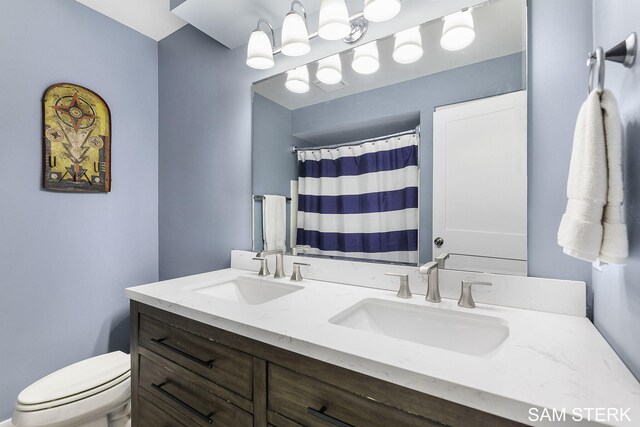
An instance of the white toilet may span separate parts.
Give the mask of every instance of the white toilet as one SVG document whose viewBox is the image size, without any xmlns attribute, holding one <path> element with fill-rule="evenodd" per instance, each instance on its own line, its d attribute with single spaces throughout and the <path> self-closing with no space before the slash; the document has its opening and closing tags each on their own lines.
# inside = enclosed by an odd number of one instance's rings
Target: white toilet
<svg viewBox="0 0 640 427">
<path fill-rule="evenodd" d="M 130 425 L 130 397 L 131 393 L 130 376 L 130 355 L 117 351 L 88 359 L 63 368 L 35 382 L 20 393 L 17 400 L 12 420 L 13 424 L 18 427 L 126 427 Z"/>
</svg>

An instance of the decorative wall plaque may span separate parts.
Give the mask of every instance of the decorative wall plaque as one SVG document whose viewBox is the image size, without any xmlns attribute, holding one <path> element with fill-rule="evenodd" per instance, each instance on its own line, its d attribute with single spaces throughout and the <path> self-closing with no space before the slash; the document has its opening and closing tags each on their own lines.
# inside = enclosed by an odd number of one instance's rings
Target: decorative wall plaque
<svg viewBox="0 0 640 427">
<path fill-rule="evenodd" d="M 109 107 L 101 97 L 87 88 L 67 83 L 60 83 L 47 88 L 43 98 L 44 113 L 44 188 L 50 190 L 80 192 L 109 192 L 111 184 L 110 164 L 111 120 Z"/>
</svg>

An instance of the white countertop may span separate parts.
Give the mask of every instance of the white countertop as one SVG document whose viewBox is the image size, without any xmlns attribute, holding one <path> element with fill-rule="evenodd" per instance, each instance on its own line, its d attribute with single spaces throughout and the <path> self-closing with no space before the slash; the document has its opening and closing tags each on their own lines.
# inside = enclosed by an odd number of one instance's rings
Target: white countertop
<svg viewBox="0 0 640 427">
<path fill-rule="evenodd" d="M 497 353 L 490 358 L 472 356 L 360 331 L 329 323 L 329 319 L 365 298 L 374 298 L 424 306 L 435 306 L 417 294 L 410 300 L 399 300 L 392 291 L 309 280 L 299 282 L 305 289 L 259 305 L 246 305 L 215 298 L 191 291 L 207 283 L 238 276 L 257 277 L 256 273 L 235 269 L 222 270 L 129 288 L 125 293 L 130 299 L 269 344 L 483 411 L 531 425 L 559 425 L 543 416 L 542 408 L 565 409 L 568 424 L 575 408 L 583 408 L 581 414 L 586 418 L 589 408 L 623 408 L 632 422 L 618 422 L 611 416 L 608 422 L 580 423 L 586 425 L 640 425 L 640 385 L 587 318 L 480 304 L 471 312 L 505 319 L 509 326 L 509 336 Z M 454 300 L 444 299 L 437 307 L 458 311 L 470 311 L 459 307 Z M 538 422 L 532 422 L 529 415 L 538 415 Z M 292 283 L 287 279 L 279 279 L 280 283 Z M 530 414 L 531 407 L 538 408 Z"/>
</svg>

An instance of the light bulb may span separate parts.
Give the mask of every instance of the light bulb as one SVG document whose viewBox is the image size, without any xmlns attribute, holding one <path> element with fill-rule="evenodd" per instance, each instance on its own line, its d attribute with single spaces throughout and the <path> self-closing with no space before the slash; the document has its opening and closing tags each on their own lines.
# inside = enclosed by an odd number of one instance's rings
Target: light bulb
<svg viewBox="0 0 640 427">
<path fill-rule="evenodd" d="M 351 31 L 351 26 L 349 20 L 349 15 L 345 0 L 322 0 L 321 3 L 319 15 L 319 27 L 318 34 L 322 39 L 329 40 L 339 40 L 349 35 Z"/>
<path fill-rule="evenodd" d="M 442 36 L 440 42 L 442 48 L 449 51 L 455 51 L 463 49 L 467 47 L 473 42 L 475 38 L 474 22 L 470 9 L 445 16 Z"/>
<path fill-rule="evenodd" d="M 310 52 L 309 36 L 307 27 L 304 19 L 301 15 L 294 11 L 290 11 L 285 17 L 282 28 L 282 45 L 281 50 L 284 55 L 291 56 L 301 56 Z"/>
<path fill-rule="evenodd" d="M 289 91 L 296 93 L 304 93 L 308 92 L 310 88 L 309 83 L 309 75 L 307 66 L 304 65 L 287 72 L 287 77 L 286 81 L 285 86 Z"/>
<path fill-rule="evenodd" d="M 329 57 L 323 59 L 318 62 L 318 69 L 316 73 L 317 79 L 323 83 L 329 85 L 338 84 L 342 79 L 342 69 L 341 60 L 339 54 L 336 54 Z"/>
<path fill-rule="evenodd" d="M 250 67 L 257 69 L 268 69 L 273 67 L 274 63 L 272 45 L 267 34 L 260 30 L 256 30 L 251 33 L 248 45 L 246 64 Z"/>
<path fill-rule="evenodd" d="M 396 16 L 401 11 L 401 0 L 365 0 L 364 9 L 364 17 L 368 20 L 374 22 L 382 22 L 390 19 Z"/>
<path fill-rule="evenodd" d="M 423 54 L 422 39 L 419 26 L 400 32 L 395 35 L 395 40 L 393 58 L 397 63 L 404 64 L 409 64 L 415 62 L 421 58 Z"/>
<path fill-rule="evenodd" d="M 354 58 L 352 64 L 353 70 L 361 74 L 371 74 L 376 72 L 380 66 L 378 49 L 376 40 L 375 41 L 359 46 L 354 49 Z"/>
</svg>

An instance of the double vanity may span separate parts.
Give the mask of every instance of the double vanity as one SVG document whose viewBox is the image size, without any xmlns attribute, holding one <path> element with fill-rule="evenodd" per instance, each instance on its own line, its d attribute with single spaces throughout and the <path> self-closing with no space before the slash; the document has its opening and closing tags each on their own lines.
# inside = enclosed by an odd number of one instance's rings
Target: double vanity
<svg viewBox="0 0 640 427">
<path fill-rule="evenodd" d="M 540 416 L 551 409 L 566 410 L 568 422 L 577 408 L 586 417 L 586 408 L 627 408 L 630 416 L 640 416 L 640 385 L 585 316 L 570 299 L 584 292 L 584 284 L 536 279 L 463 272 L 462 280 L 494 282 L 494 286 L 475 289 L 476 309 L 460 307 L 452 292 L 460 290 L 460 272 L 440 271 L 443 299 L 439 304 L 425 301 L 427 280 L 418 273 L 418 268 L 301 257 L 285 256 L 284 271 L 291 275 L 294 260 L 311 264 L 302 268 L 302 281 L 258 275 L 260 263 L 251 259 L 256 253 L 233 251 L 232 268 L 130 288 L 132 331 L 132 388 L 134 425 L 308 426 L 451 426 L 558 425 Z M 408 275 L 413 296 L 407 299 L 397 298 L 398 278 L 385 276 L 384 269 Z M 514 286 L 519 287 L 520 299 L 510 297 Z M 337 270 L 344 279 L 342 284 L 332 278 Z M 617 424 L 610 416 L 606 425 Z M 593 425 L 600 424 L 592 414 Z"/>
</svg>

